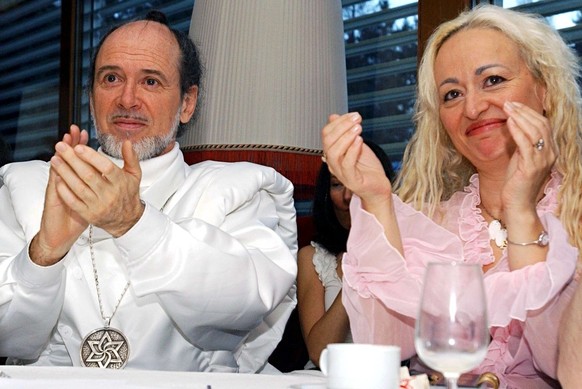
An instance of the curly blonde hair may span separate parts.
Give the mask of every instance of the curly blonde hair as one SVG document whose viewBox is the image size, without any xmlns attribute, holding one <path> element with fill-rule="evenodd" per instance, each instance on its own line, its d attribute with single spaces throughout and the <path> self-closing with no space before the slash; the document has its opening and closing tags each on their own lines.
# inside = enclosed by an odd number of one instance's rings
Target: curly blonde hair
<svg viewBox="0 0 582 389">
<path fill-rule="evenodd" d="M 468 184 L 470 176 L 476 171 L 474 166 L 455 149 L 439 118 L 439 98 L 434 76 L 434 66 L 437 53 L 445 41 L 459 31 L 475 28 L 487 28 L 497 30 L 516 43 L 520 50 L 520 54 L 534 78 L 547 88 L 544 105 L 558 152 L 555 168 L 564 176 L 559 195 L 559 207 L 556 213 L 565 227 L 574 245 L 582 250 L 582 202 L 580 198 L 582 183 L 582 101 L 580 89 L 577 81 L 580 76 L 580 64 L 577 56 L 566 44 L 557 31 L 550 26 L 538 15 L 528 14 L 490 5 L 483 5 L 462 13 L 458 17 L 439 26 L 431 36 L 427 44 L 418 72 L 417 96 L 414 120 L 417 128 L 404 153 L 402 170 L 395 184 L 395 192 L 404 200 L 418 209 L 423 208 L 433 215 L 441 201 L 449 199 L 453 193 L 462 190 Z"/>
</svg>

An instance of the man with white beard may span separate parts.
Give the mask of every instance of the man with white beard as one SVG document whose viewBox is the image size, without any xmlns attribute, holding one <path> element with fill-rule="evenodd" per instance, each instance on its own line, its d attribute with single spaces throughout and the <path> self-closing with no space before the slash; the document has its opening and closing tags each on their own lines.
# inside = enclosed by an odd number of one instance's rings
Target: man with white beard
<svg viewBox="0 0 582 389">
<path fill-rule="evenodd" d="M 9 164 L 0 170 L 4 184 L 0 191 L 0 355 L 9 357 L 9 363 L 165 370 L 253 372 L 261 370 L 283 331 L 284 325 L 295 304 L 294 283 L 296 272 L 296 228 L 291 183 L 273 169 L 248 163 L 205 162 L 188 167 L 176 141 L 178 133 L 194 114 L 200 84 L 201 68 L 195 47 L 188 36 L 169 27 L 164 14 L 153 10 L 142 20 L 126 23 L 110 31 L 102 40 L 92 61 L 89 87 L 91 110 L 100 146 L 98 152 L 87 146 L 88 134 L 74 125 L 57 145 L 50 163 L 37 161 Z"/>
</svg>

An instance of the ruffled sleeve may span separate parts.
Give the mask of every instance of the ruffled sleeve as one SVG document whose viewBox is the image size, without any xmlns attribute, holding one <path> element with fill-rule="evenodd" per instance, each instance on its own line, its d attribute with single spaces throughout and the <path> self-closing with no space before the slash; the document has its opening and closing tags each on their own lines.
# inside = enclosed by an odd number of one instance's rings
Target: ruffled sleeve
<svg viewBox="0 0 582 389">
<path fill-rule="evenodd" d="M 383 229 L 374 216 L 362 209 L 360 198 L 354 195 L 350 205 L 350 210 L 352 217 L 352 225 L 347 245 L 348 249 L 343 261 L 344 281 L 355 293 L 364 298 L 377 298 L 387 307 L 407 316 L 416 317 L 422 286 L 422 279 L 427 263 L 432 262 L 462 261 L 462 244 L 454 234 L 439 226 L 423 214 L 417 211 L 394 196 L 394 203 L 403 243 L 405 260 L 386 238 Z"/>
<path fill-rule="evenodd" d="M 431 261 L 447 262 L 460 260 L 462 249 L 460 242 L 455 235 L 439 226 L 421 213 L 403 203 L 394 195 L 394 204 L 405 249 L 406 261 L 385 237 L 383 228 L 378 222 L 375 217 L 362 209 L 360 199 L 354 195 L 350 205 L 352 224 L 348 241 L 348 252 L 343 257 L 344 286 L 342 296 L 342 301 L 350 320 L 350 326 L 355 343 L 396 344 L 401 347 L 401 359 L 407 359 L 415 355 L 414 340 L 414 323 L 420 298 L 425 265 Z"/>
<path fill-rule="evenodd" d="M 578 253 L 577 249 L 569 244 L 567 234 L 560 221 L 551 212 L 541 216 L 542 223 L 550 238 L 549 248 L 546 261 L 542 262 L 509 272 L 495 272 L 485 277 L 485 285 L 489 308 L 490 325 L 504 327 L 513 319 L 524 321 L 529 311 L 540 309 L 554 298 L 572 278 L 576 265 Z"/>
<path fill-rule="evenodd" d="M 548 305 L 550 301 L 560 294 L 566 284 L 570 282 L 574 273 L 579 251 L 570 245 L 568 235 L 561 222 L 554 214 L 557 208 L 559 188 L 562 180 L 560 173 L 553 169 L 550 179 L 544 190 L 544 196 L 537 206 L 537 212 L 544 228 L 548 233 L 550 240 L 546 260 L 514 271 L 509 271 L 506 253 L 502 258 L 501 263 L 485 274 L 485 288 L 488 295 L 490 326 L 505 326 L 513 319 L 524 321 L 530 312 L 536 311 Z"/>
</svg>

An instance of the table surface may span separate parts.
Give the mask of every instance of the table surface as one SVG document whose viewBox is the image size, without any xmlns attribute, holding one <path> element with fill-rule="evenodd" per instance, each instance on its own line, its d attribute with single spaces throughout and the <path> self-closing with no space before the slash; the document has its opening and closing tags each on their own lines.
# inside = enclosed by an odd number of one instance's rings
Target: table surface
<svg viewBox="0 0 582 389">
<path fill-rule="evenodd" d="M 304 371 L 285 374 L 253 374 L 178 372 L 142 370 L 119 370 L 73 367 L 0 366 L 0 370 L 11 378 L 0 378 L 0 388 L 37 389 L 75 389 L 79 388 L 90 389 L 161 389 L 166 388 L 179 389 L 183 388 L 194 389 L 289 389 L 292 385 L 303 384 L 320 384 L 316 386 L 324 387 L 325 379 L 320 372 L 310 371 Z"/>
</svg>

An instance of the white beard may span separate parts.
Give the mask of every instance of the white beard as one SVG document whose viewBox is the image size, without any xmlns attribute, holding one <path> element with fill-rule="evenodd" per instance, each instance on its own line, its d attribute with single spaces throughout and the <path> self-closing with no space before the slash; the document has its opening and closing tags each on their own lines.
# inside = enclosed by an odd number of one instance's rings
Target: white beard
<svg viewBox="0 0 582 389">
<path fill-rule="evenodd" d="M 150 159 L 159 156 L 171 143 L 175 141 L 180 121 L 180 108 L 176 115 L 170 131 L 164 135 L 158 135 L 145 137 L 132 143 L 133 149 L 139 161 Z M 122 145 L 125 139 L 120 139 L 110 134 L 103 134 L 99 129 L 93 115 L 92 120 L 97 134 L 97 138 L 104 153 L 114 158 L 123 159 L 122 152 Z"/>
</svg>

